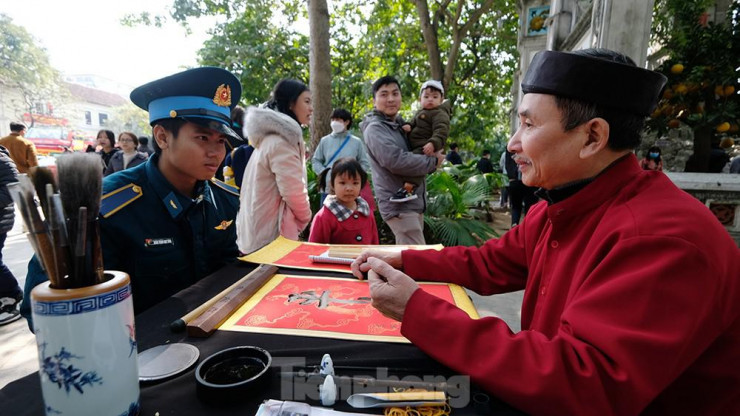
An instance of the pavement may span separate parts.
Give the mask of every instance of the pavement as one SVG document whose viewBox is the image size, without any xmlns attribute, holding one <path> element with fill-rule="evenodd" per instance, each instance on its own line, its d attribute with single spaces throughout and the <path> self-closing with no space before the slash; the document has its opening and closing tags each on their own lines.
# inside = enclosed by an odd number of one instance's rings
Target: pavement
<svg viewBox="0 0 740 416">
<path fill-rule="evenodd" d="M 0 389 L 15 380 L 37 371 L 39 367 L 37 348 L 34 335 L 29 331 L 25 318 L 0 327 Z M 472 292 L 468 291 L 481 317 L 490 316 L 496 316 L 504 320 L 515 333 L 520 331 L 521 306 L 523 291 L 491 296 L 480 296 Z M 20 214 L 16 211 L 16 219 L 14 228 L 9 234 L 3 250 L 3 260 L 19 281 L 19 286 L 24 287 L 28 261 L 34 253 L 21 226 Z M 510 219 L 509 213 L 502 210 L 495 210 L 493 227 L 501 234 L 509 229 Z"/>
<path fill-rule="evenodd" d="M 26 320 L 22 318 L 14 322 L 0 327 L 0 389 L 12 381 L 23 377 L 39 369 L 38 356 L 35 337 L 28 328 Z M 3 261 L 19 281 L 20 288 L 24 287 L 27 265 L 33 253 L 32 249 L 26 235 L 23 231 L 19 212 L 16 210 L 16 218 L 13 229 L 9 233 L 3 249 Z"/>
</svg>

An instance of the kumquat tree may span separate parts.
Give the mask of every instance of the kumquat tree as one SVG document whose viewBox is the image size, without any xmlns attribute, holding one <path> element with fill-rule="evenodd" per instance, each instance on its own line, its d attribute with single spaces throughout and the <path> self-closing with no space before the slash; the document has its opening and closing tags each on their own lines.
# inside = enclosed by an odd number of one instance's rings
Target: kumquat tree
<svg viewBox="0 0 740 416">
<path fill-rule="evenodd" d="M 694 131 L 693 157 L 687 162 L 686 171 L 703 172 L 707 170 L 712 142 L 718 142 L 722 137 L 737 135 L 740 116 L 740 97 L 738 93 L 738 57 L 740 53 L 740 0 L 734 0 L 731 4 L 724 22 L 710 22 L 707 10 L 714 2 L 710 0 L 691 1 L 675 0 L 661 0 L 656 2 L 656 10 L 654 22 L 654 36 L 667 53 L 667 59 L 656 69 L 669 78 L 661 99 L 648 124 L 650 130 L 662 135 L 669 129 L 687 125 Z"/>
</svg>

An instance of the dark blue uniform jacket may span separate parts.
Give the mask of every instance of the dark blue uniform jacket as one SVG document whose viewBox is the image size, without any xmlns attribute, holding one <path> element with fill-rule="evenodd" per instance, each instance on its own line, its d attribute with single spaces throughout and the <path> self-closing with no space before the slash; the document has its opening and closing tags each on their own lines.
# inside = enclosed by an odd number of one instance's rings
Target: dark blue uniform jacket
<svg viewBox="0 0 740 416">
<path fill-rule="evenodd" d="M 167 181 L 157 167 L 159 157 L 155 153 L 146 163 L 114 174 L 104 178 L 100 218 L 101 240 L 105 270 L 122 270 L 131 276 L 134 307 L 137 314 L 220 268 L 237 257 L 235 221 L 239 202 L 237 189 L 214 180 L 201 182 L 196 186 L 195 199 L 182 195 Z M 47 279 L 31 261 L 26 284 L 26 295 L 22 312 L 26 317 L 30 312 L 30 289 Z"/>
</svg>

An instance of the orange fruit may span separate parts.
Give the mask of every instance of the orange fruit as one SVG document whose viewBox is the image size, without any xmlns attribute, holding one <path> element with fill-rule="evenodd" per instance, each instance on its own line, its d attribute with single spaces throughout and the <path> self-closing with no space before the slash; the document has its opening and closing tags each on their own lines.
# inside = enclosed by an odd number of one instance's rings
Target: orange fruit
<svg viewBox="0 0 740 416">
<path fill-rule="evenodd" d="M 677 94 L 682 95 L 688 92 L 688 88 L 685 84 L 681 83 L 674 88 L 674 90 Z"/>
<path fill-rule="evenodd" d="M 731 96 L 735 91 L 735 87 L 731 85 L 729 85 L 724 87 L 724 96 Z"/>
<path fill-rule="evenodd" d="M 724 96 L 724 86 L 720 85 L 716 85 L 714 91 L 715 95 L 722 97 Z"/>
<path fill-rule="evenodd" d="M 729 122 L 724 122 L 716 126 L 716 131 L 721 133 L 723 132 L 727 132 L 730 128 L 731 127 Z"/>
<path fill-rule="evenodd" d="M 676 74 L 681 74 L 684 70 L 684 65 L 677 63 L 678 64 L 674 64 L 670 69 L 671 73 Z"/>
<path fill-rule="evenodd" d="M 679 120 L 677 119 L 673 119 L 668 122 L 668 127 L 671 128 L 678 128 L 680 125 L 681 124 Z"/>
</svg>

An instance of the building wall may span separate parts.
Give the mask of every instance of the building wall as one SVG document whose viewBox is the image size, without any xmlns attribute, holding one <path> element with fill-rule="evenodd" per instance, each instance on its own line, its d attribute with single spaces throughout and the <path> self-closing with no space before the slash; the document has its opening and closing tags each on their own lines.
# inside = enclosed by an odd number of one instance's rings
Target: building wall
<svg viewBox="0 0 740 416">
<path fill-rule="evenodd" d="M 520 70 L 515 74 L 513 92 L 514 98 L 513 102 L 518 104 L 521 99 L 520 79 L 527 70 L 534 55 L 540 50 L 557 50 L 570 51 L 594 47 L 611 49 L 628 55 L 640 66 L 645 67 L 652 19 L 653 0 L 524 0 L 519 3 L 520 25 L 518 44 L 520 55 Z M 534 27 L 532 23 L 548 7 L 543 27 L 539 31 L 539 19 Z M 517 122 L 515 112 L 512 118 L 512 131 L 516 130 Z"/>
<path fill-rule="evenodd" d="M 67 119 L 67 128 L 75 130 L 79 136 L 95 137 L 97 132 L 106 126 L 100 123 L 102 115 L 110 121 L 114 116 L 115 107 L 88 102 L 78 97 L 69 96 L 62 99 L 53 96 L 48 101 L 53 107 L 53 117 L 61 119 Z M 23 97 L 19 90 L 0 82 L 0 138 L 10 134 L 9 123 L 13 121 L 29 123 L 22 116 L 29 111 L 24 105 Z M 90 114 L 89 123 L 86 117 L 86 113 Z"/>
<path fill-rule="evenodd" d="M 1 82 L 0 83 L 0 138 L 10 134 L 9 122 L 23 122 L 22 116 L 27 110 L 24 108 L 22 95 L 19 90 Z"/>
</svg>

